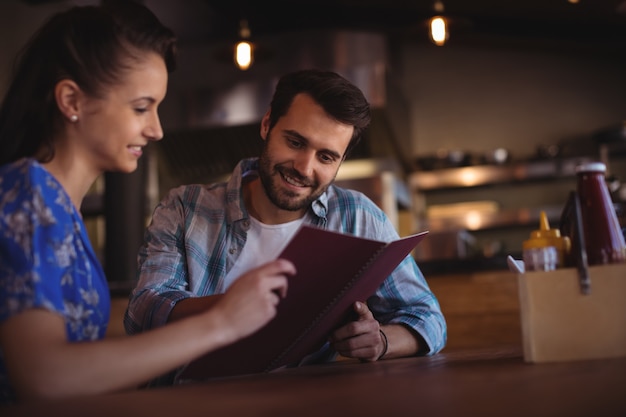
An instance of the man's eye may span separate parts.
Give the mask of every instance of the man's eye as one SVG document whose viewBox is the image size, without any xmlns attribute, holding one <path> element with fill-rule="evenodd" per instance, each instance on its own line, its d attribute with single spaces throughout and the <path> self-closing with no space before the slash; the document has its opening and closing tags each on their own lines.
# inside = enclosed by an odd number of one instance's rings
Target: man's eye
<svg viewBox="0 0 626 417">
<path fill-rule="evenodd" d="M 301 148 L 303 146 L 301 142 L 296 140 L 288 140 L 291 147 L 296 148 Z"/>
</svg>

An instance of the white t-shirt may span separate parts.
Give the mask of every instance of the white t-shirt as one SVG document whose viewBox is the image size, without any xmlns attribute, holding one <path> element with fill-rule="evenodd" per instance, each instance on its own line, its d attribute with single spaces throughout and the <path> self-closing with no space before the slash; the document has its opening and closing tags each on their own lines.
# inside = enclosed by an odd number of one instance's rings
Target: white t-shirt
<svg viewBox="0 0 626 417">
<path fill-rule="evenodd" d="M 250 216 L 251 226 L 247 233 L 247 240 L 242 252 L 234 266 L 228 273 L 225 278 L 224 287 L 225 291 L 240 276 L 246 272 L 263 264 L 277 258 L 302 223 L 304 218 L 301 218 L 291 222 L 275 225 L 267 225 Z"/>
</svg>

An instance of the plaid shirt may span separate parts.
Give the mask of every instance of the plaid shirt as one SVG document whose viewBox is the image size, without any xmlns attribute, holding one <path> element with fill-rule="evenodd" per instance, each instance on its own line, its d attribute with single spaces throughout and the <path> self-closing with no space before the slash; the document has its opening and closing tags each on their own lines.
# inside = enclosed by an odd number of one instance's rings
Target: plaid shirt
<svg viewBox="0 0 626 417">
<path fill-rule="evenodd" d="M 250 158 L 239 162 L 228 182 L 209 185 L 185 185 L 171 190 L 156 208 L 145 236 L 145 242 L 139 252 L 139 282 L 131 295 L 124 321 L 126 331 L 130 334 L 165 325 L 176 302 L 184 298 L 224 293 L 225 277 L 236 261 L 245 244 L 250 222 L 242 196 L 242 183 L 257 176 L 258 158 Z M 420 334 L 428 346 L 423 353 L 429 355 L 439 352 L 446 343 L 446 324 L 438 302 L 412 257 L 407 256 L 367 302 L 376 319 L 383 324 L 402 323 Z M 304 219 L 305 223 L 343 233 L 349 233 L 370 239 L 388 242 L 399 238 L 397 231 L 381 209 L 363 194 L 331 185 L 321 197 L 313 202 Z"/>
</svg>

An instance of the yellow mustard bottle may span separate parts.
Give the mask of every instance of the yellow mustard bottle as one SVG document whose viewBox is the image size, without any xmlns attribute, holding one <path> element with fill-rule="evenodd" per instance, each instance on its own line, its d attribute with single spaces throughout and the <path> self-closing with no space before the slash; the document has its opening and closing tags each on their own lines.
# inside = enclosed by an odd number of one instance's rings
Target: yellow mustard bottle
<svg viewBox="0 0 626 417">
<path fill-rule="evenodd" d="M 552 270 L 564 266 L 565 257 L 570 250 L 571 244 L 569 237 L 565 236 L 561 236 L 559 229 L 551 229 L 545 211 L 541 211 L 539 229 L 531 232 L 529 239 L 523 242 L 523 254 L 526 270 L 544 270 L 542 271 Z"/>
</svg>

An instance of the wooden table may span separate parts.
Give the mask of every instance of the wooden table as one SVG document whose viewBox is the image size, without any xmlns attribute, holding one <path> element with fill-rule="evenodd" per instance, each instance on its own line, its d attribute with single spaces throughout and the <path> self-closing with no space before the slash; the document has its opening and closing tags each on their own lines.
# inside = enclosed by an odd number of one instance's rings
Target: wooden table
<svg viewBox="0 0 626 417">
<path fill-rule="evenodd" d="M 9 407 L 0 410 L 1 416 L 78 416 L 149 417 L 208 416 L 294 416 L 298 417 L 357 416 L 464 416 L 531 417 L 550 416 L 585 417 L 626 416 L 626 358 L 537 364 L 524 363 L 519 346 L 441 353 L 432 357 L 396 359 L 370 363 L 342 361 L 331 364 L 284 370 L 269 374 L 253 375 L 166 388 L 128 392 Z"/>
</svg>

